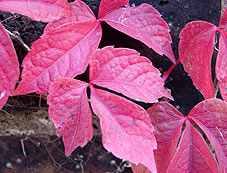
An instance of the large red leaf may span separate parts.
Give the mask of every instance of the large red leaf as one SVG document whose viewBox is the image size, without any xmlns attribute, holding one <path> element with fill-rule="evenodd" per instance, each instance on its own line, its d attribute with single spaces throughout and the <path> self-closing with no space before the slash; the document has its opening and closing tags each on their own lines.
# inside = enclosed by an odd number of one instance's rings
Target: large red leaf
<svg viewBox="0 0 227 173">
<path fill-rule="evenodd" d="M 156 164 L 159 173 L 166 173 L 168 167 L 176 151 L 177 146 L 182 126 L 183 123 L 186 118 L 170 104 L 166 102 L 160 102 L 155 104 L 152 107 L 147 110 L 148 114 L 150 115 L 151 121 L 155 129 L 154 135 L 155 135 L 157 143 L 157 150 L 154 151 Z"/>
<path fill-rule="evenodd" d="M 217 59 L 216 64 L 216 76 L 219 81 L 220 81 L 220 85 L 219 86 L 221 94 L 223 98 L 223 99 L 227 101 L 227 87 L 226 89 L 227 81 L 227 48 L 227 31 L 221 30 L 220 31 L 221 35 L 220 33 L 219 44 L 219 50 Z"/>
<path fill-rule="evenodd" d="M 91 82 L 97 85 L 111 89 L 121 93 L 136 100 L 147 102 L 156 102 L 158 98 L 164 96 L 172 98 L 170 94 L 165 90 L 164 86 L 164 82 L 160 76 L 160 72 L 154 67 L 153 67 L 151 62 L 147 58 L 140 56 L 138 52 L 134 50 L 125 48 L 114 48 L 110 46 L 100 49 L 99 49 L 94 52 L 90 61 L 90 78 Z"/>
<path fill-rule="evenodd" d="M 219 99 L 207 99 L 209 100 L 205 100 L 197 105 L 190 111 L 189 116 L 188 118 L 194 121 L 205 133 L 213 146 L 215 150 L 219 165 L 219 172 L 223 173 L 227 171 L 227 164 L 226 166 L 227 160 L 227 103 Z"/>
<path fill-rule="evenodd" d="M 0 3 L 0 10 L 5 11 L 17 13 L 27 16 L 35 20 L 45 22 L 50 22 L 59 19 L 63 16 L 72 14 L 72 11 L 69 5 L 66 0 L 1 0 Z"/>
<path fill-rule="evenodd" d="M 173 172 L 177 173 L 188 172 L 199 172 L 214 173 L 218 173 L 218 169 L 217 164 L 211 152 L 210 151 L 208 146 L 200 133 L 192 126 L 188 120 L 187 120 L 185 124 L 185 129 L 178 147 L 176 154 L 175 154 L 167 172 Z"/>
<path fill-rule="evenodd" d="M 81 81 L 68 78 L 60 78 L 55 81 L 51 86 L 49 92 L 48 100 L 47 101 L 49 105 L 49 113 L 50 119 L 54 124 L 57 129 L 58 127 L 57 134 L 59 136 L 63 135 L 63 139 L 65 147 L 65 155 L 68 156 L 79 146 L 84 147 L 87 143 L 89 139 L 90 141 L 93 135 L 92 120 L 90 109 L 87 98 L 86 89 L 89 84 Z"/>
<path fill-rule="evenodd" d="M 121 97 L 108 92 L 92 88 L 91 89 L 91 104 L 93 109 L 95 113 L 99 116 L 100 120 L 103 138 L 103 145 L 108 151 L 112 153 L 119 158 L 127 160 L 135 164 L 141 163 L 151 170 L 151 171 L 156 172 L 156 168 L 154 158 L 153 151 L 156 147 L 156 143 L 155 138 L 153 135 L 154 130 L 150 120 L 149 116 L 144 109 L 137 105 Z"/>
<path fill-rule="evenodd" d="M 123 6 L 130 6 L 129 4 L 129 0 L 102 0 L 99 7 L 99 11 L 98 18 L 100 19 L 102 18 L 109 13 L 114 10 L 119 8 Z"/>
<path fill-rule="evenodd" d="M 18 61 L 17 56 L 10 38 L 6 32 L 1 23 L 0 25 L 0 63 L 1 61 L 0 66 L 0 109 L 3 107 L 6 102 L 8 98 L 12 93 L 15 87 L 16 81 L 19 77 L 19 65 Z"/>
<path fill-rule="evenodd" d="M 101 28 L 100 24 L 96 21 L 92 22 L 71 23 L 67 24 L 43 35 L 43 37 L 36 41 L 32 46 L 32 50 L 28 53 L 23 62 L 22 80 L 17 88 L 13 94 L 16 95 L 24 94 L 34 92 L 41 94 L 47 93 L 49 88 L 50 82 L 53 82 L 56 78 L 63 77 L 73 77 L 84 72 L 87 67 L 89 59 L 95 49 L 97 49 L 99 42 L 101 38 Z"/>
<path fill-rule="evenodd" d="M 211 71 L 211 59 L 213 51 L 214 39 L 215 33 L 217 28 L 215 25 L 202 21 L 195 21 L 187 24 L 180 34 L 181 39 L 179 45 L 179 56 L 182 63 L 186 72 L 188 72 L 191 77 L 194 84 L 201 92 L 205 98 L 212 98 L 214 95 L 214 87 L 212 82 Z"/>
<path fill-rule="evenodd" d="M 92 21 L 96 20 L 96 18 L 92 11 L 91 10 L 85 3 L 80 0 L 77 0 L 71 3 L 70 4 L 71 8 L 72 6 L 73 12 L 71 16 L 63 16 L 60 20 L 54 21 L 48 24 L 45 28 L 44 33 L 46 33 L 61 26 L 62 25 L 69 23 L 79 22 L 83 22 Z"/>
<path fill-rule="evenodd" d="M 137 7 L 132 7 L 120 8 L 112 11 L 107 14 L 99 20 L 104 21 L 114 28 L 142 42 L 155 51 L 161 55 L 166 55 L 171 61 L 175 63 L 175 60 L 170 43 L 172 42 L 171 37 L 169 33 L 169 28 L 165 21 L 161 17 L 160 13 L 149 4 L 142 4 Z"/>
</svg>

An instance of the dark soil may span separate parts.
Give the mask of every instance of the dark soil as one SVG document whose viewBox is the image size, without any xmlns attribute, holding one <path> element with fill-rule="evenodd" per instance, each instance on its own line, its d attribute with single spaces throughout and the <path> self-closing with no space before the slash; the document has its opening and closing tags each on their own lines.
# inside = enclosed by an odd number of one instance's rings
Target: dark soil
<svg viewBox="0 0 227 173">
<path fill-rule="evenodd" d="M 0 172 L 40 172 L 48 173 L 55 172 L 87 172 L 92 173 L 117 172 L 131 172 L 130 168 L 126 168 L 127 164 L 116 158 L 105 150 L 102 146 L 100 133 L 98 131 L 92 141 L 87 144 L 83 149 L 78 148 L 68 159 L 64 155 L 64 148 L 61 139 L 50 142 L 58 137 L 50 135 L 37 133 L 29 136 L 25 135 L 21 136 L 6 136 L 2 135 L 0 138 Z M 212 0 L 130 0 L 130 4 L 137 6 L 143 3 L 149 3 L 159 10 L 162 15 L 164 20 L 169 24 L 173 41 L 172 48 L 177 59 L 178 53 L 179 34 L 186 23 L 195 20 L 203 20 L 217 25 L 219 21 L 221 8 L 221 2 Z M 174 100 L 173 105 L 179 109 L 185 116 L 196 104 L 204 99 L 198 90 L 194 87 L 190 78 L 184 70 L 181 64 L 178 64 L 166 82 L 166 87 L 170 89 Z M 148 57 L 157 68 L 163 73 L 171 66 L 171 62 L 165 57 L 160 56 L 143 44 L 112 28 L 105 23 L 102 23 L 103 31 L 103 36 L 100 45 L 102 47 L 109 45 L 113 45 L 116 47 L 126 47 L 135 49 L 141 53 L 141 55 Z M 19 35 L 24 42 L 29 46 L 40 37 L 46 24 L 33 21 L 26 17 L 20 15 L 3 12 L 0 12 L 0 20 L 7 30 Z M 2 111 L 8 112 L 9 119 L 11 113 L 18 114 L 22 112 L 25 114 L 39 110 L 39 96 L 35 94 L 31 94 L 24 96 L 10 97 Z M 20 46 L 17 42 L 13 41 L 20 63 L 21 64 L 27 52 L 24 48 Z M 97 15 L 100 0 L 84 0 Z M 43 96 L 41 102 L 42 109 L 47 109 L 46 99 Z M 78 78 L 86 80 L 87 72 Z M 148 104 L 138 103 L 146 108 L 152 105 Z"/>
</svg>

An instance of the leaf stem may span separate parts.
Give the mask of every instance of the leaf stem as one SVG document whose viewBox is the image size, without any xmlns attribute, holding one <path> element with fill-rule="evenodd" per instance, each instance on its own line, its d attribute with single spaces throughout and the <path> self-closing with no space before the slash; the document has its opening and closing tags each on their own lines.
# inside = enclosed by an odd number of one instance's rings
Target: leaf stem
<svg viewBox="0 0 227 173">
<path fill-rule="evenodd" d="M 32 49 L 28 48 L 30 47 L 26 45 L 20 37 L 16 35 L 9 31 L 10 30 L 5 29 L 7 33 L 8 33 L 12 40 L 13 39 L 14 40 L 19 44 L 28 52 Z"/>
<path fill-rule="evenodd" d="M 162 78 L 165 82 L 166 80 L 169 76 L 172 71 L 180 61 L 180 59 L 179 57 L 176 61 L 176 64 L 172 64 L 172 66 L 166 71 L 162 77 Z"/>
</svg>

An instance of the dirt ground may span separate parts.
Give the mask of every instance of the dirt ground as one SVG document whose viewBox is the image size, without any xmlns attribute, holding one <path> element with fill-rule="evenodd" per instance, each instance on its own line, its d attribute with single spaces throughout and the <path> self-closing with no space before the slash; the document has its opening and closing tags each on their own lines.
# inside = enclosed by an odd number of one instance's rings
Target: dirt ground
<svg viewBox="0 0 227 173">
<path fill-rule="evenodd" d="M 75 150 L 71 156 L 67 158 L 64 155 L 64 147 L 61 138 L 55 137 L 55 129 L 48 117 L 48 106 L 46 103 L 46 96 L 41 96 L 41 109 L 39 106 L 40 96 L 36 94 L 30 94 L 22 96 L 10 97 L 6 104 L 0 112 L 0 172 L 7 173 L 21 172 L 26 173 L 34 172 L 45 173 L 84 172 L 89 173 L 122 172 L 126 173 L 131 171 L 127 162 L 119 160 L 105 150 L 102 146 L 101 139 L 101 135 L 97 118 L 94 115 L 94 126 L 95 132 L 94 137 L 83 149 L 79 148 Z M 154 6 L 163 15 L 163 19 L 167 22 L 171 30 L 171 34 L 173 41 L 172 48 L 177 59 L 178 57 L 178 50 L 179 34 L 186 23 L 195 20 L 203 20 L 217 25 L 219 21 L 221 9 L 221 2 L 212 0 L 131 0 L 130 4 L 136 6 L 142 3 L 148 3 Z M 198 90 L 194 87 L 190 78 L 184 70 L 180 63 L 173 71 L 166 82 L 166 87 L 170 89 L 175 101 L 171 103 L 180 110 L 185 115 L 199 102 L 204 99 Z M 109 45 L 113 45 L 116 47 L 126 47 L 135 49 L 141 53 L 141 55 L 148 57 L 157 68 L 163 73 L 171 66 L 171 62 L 165 57 L 160 56 L 143 44 L 112 28 L 106 24 L 102 22 L 103 32 L 103 36 L 100 45 L 102 47 Z M 19 37 L 30 47 L 34 41 L 40 37 L 46 24 L 33 21 L 27 17 L 12 13 L 0 12 L 0 19 L 5 28 Z M 18 57 L 20 65 L 27 52 L 22 46 L 15 41 L 13 41 Z M 97 15 L 100 0 L 84 0 Z M 88 73 L 86 72 L 77 78 L 87 81 Z M 147 109 L 152 104 L 137 103 Z"/>
</svg>

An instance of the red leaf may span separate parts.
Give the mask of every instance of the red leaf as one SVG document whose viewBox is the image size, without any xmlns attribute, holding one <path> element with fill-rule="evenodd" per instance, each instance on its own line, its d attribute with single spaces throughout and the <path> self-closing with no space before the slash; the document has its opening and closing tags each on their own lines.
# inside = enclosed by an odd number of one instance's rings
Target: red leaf
<svg viewBox="0 0 227 173">
<path fill-rule="evenodd" d="M 72 14 L 72 11 L 69 5 L 66 0 L 12 0 L 1 0 L 0 3 L 0 10 L 5 11 L 17 13 L 27 16 L 35 20 L 45 22 L 50 22 L 59 19 L 63 16 Z"/>
<path fill-rule="evenodd" d="M 154 135 L 155 135 L 157 143 L 157 150 L 154 151 L 156 164 L 159 173 L 166 173 L 169 165 L 176 151 L 176 149 L 180 135 L 181 129 L 183 123 L 186 118 L 170 104 L 166 102 L 160 102 L 155 104 L 152 107 L 147 110 L 148 114 L 150 115 L 151 121 L 155 129 Z"/>
<path fill-rule="evenodd" d="M 227 82 L 225 79 L 224 81 L 220 82 L 219 87 L 222 98 L 226 101 L 227 101 Z"/>
<path fill-rule="evenodd" d="M 223 29 L 227 28 L 227 11 L 226 8 L 219 22 L 219 26 L 222 30 Z"/>
<path fill-rule="evenodd" d="M 134 50 L 125 48 L 114 48 L 109 46 L 102 49 L 95 51 L 90 61 L 90 78 L 93 83 L 100 86 L 110 88 L 108 89 L 114 90 L 123 94 L 136 100 L 147 102 L 156 102 L 158 98 L 164 96 L 172 98 L 170 94 L 165 90 L 164 85 L 164 81 L 160 78 L 160 73 L 152 64 L 147 58 L 140 56 L 138 52 Z"/>
<path fill-rule="evenodd" d="M 3 107 L 6 102 L 8 98 L 12 93 L 15 87 L 16 81 L 19 77 L 19 65 L 18 61 L 17 56 L 12 43 L 2 24 L 0 24 L 0 48 L 1 46 L 0 53 L 0 78 L 0 109 Z"/>
<path fill-rule="evenodd" d="M 161 55 L 165 55 L 175 64 L 175 60 L 170 43 L 172 42 L 171 37 L 169 33 L 169 27 L 161 17 L 160 13 L 149 4 L 141 4 L 140 6 L 136 7 L 119 8 L 110 12 L 99 20 L 107 22 L 111 26 L 116 29 L 142 42 L 155 51 Z"/>
<path fill-rule="evenodd" d="M 208 99 L 210 100 L 205 100 L 194 107 L 189 114 L 188 118 L 192 120 L 204 131 L 211 143 L 215 150 L 217 157 L 219 165 L 220 172 L 227 172 L 227 164 L 226 166 L 227 160 L 227 103 L 221 100 L 217 99 Z"/>
<path fill-rule="evenodd" d="M 102 0 L 99 7 L 99 11 L 98 18 L 100 19 L 104 17 L 106 15 L 112 11 L 116 9 L 118 9 L 123 6 L 130 6 L 129 1 L 130 0 Z"/>
<path fill-rule="evenodd" d="M 220 33 L 219 44 L 219 50 L 217 59 L 216 64 L 216 76 L 219 81 L 220 81 L 220 85 L 219 86 L 222 97 L 226 102 L 227 100 L 227 91 L 226 87 L 227 81 L 227 50 L 226 52 L 227 46 L 227 31 L 221 30 L 220 31 L 221 35 Z"/>
<path fill-rule="evenodd" d="M 92 140 L 93 131 L 92 122 L 92 118 L 87 98 L 86 89 L 89 84 L 81 81 L 68 78 L 60 78 L 55 81 L 50 87 L 48 99 L 50 119 L 54 124 L 57 129 L 58 127 L 57 134 L 59 136 L 63 135 L 63 139 L 65 147 L 65 155 L 68 156 L 79 146 L 83 147 L 87 144 L 88 140 Z"/>
<path fill-rule="evenodd" d="M 87 21 L 97 20 L 96 19 L 96 18 L 94 14 L 91 9 L 87 6 L 87 4 L 80 0 L 75 0 L 75 1 L 70 3 L 71 6 L 74 12 L 74 16 L 77 17 L 78 21 L 82 22 Z"/>
<path fill-rule="evenodd" d="M 201 92 L 205 98 L 212 98 L 214 95 L 214 87 L 212 82 L 211 73 L 211 59 L 213 51 L 214 39 L 215 33 L 217 28 L 215 25 L 205 22 L 201 21 L 189 22 L 182 31 L 180 35 L 181 39 L 179 45 L 179 56 L 182 63 L 186 72 L 188 72 L 191 77 L 194 84 Z"/>
<path fill-rule="evenodd" d="M 140 164 L 136 165 L 135 164 L 131 164 L 131 167 L 133 171 L 133 173 L 151 173 L 148 168 L 147 169 L 144 165 Z"/>
<path fill-rule="evenodd" d="M 28 53 L 23 62 L 22 80 L 17 88 L 13 94 L 16 95 L 29 93 L 34 92 L 41 94 L 47 93 L 51 82 L 60 77 L 73 77 L 84 72 L 87 67 L 89 59 L 95 49 L 97 49 L 99 42 L 101 38 L 101 25 L 96 21 L 94 22 L 70 23 L 65 25 L 44 35 L 32 45 L 32 50 Z"/>
<path fill-rule="evenodd" d="M 69 23 L 80 22 L 84 22 L 93 21 L 97 19 L 91 10 L 85 3 L 80 0 L 77 0 L 71 3 L 70 4 L 74 12 L 71 16 L 63 16 L 60 20 L 54 21 L 48 24 L 45 28 L 44 33 L 46 33 L 61 26 L 62 25 Z"/>
<path fill-rule="evenodd" d="M 192 126 L 188 120 L 187 119 L 185 129 L 183 133 L 182 138 L 180 142 L 176 153 L 169 167 L 167 172 L 174 172 L 178 173 L 187 172 L 203 172 L 218 173 L 218 169 L 217 164 L 205 141 L 199 132 Z"/>
<path fill-rule="evenodd" d="M 154 128 L 151 124 L 149 116 L 144 109 L 137 105 L 121 97 L 108 92 L 92 88 L 91 89 L 91 104 L 93 109 L 95 113 L 99 116 L 100 120 L 103 138 L 103 145 L 108 151 L 112 153 L 119 158 L 124 159 L 136 164 L 141 163 L 152 171 L 156 172 L 156 167 L 155 165 L 153 151 L 156 147 L 155 137 L 153 135 Z"/>
</svg>

